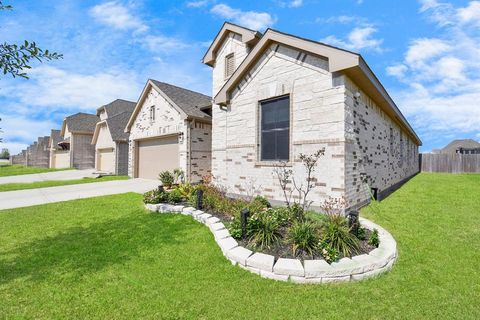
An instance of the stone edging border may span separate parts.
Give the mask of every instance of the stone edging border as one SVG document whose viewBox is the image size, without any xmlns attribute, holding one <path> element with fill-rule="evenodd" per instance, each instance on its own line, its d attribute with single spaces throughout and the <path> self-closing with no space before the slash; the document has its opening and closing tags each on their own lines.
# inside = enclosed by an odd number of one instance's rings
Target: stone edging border
<svg viewBox="0 0 480 320">
<path fill-rule="evenodd" d="M 282 281 L 290 281 L 294 283 L 305 283 L 312 284 L 356 281 L 374 277 L 390 270 L 395 262 L 397 257 L 396 242 L 389 232 L 376 224 L 364 218 L 360 218 L 361 225 L 370 230 L 377 229 L 380 241 L 379 247 L 366 254 L 359 255 L 352 258 L 343 258 L 329 265 L 325 260 L 303 260 L 293 259 L 279 258 L 276 262 L 274 256 L 261 253 L 255 253 L 239 245 L 219 219 L 209 214 L 191 207 L 185 207 L 180 205 L 160 204 L 146 204 L 145 207 L 150 211 L 162 213 L 178 213 L 191 216 L 196 220 L 206 225 L 214 235 L 215 240 L 226 257 L 235 265 L 265 278 Z"/>
</svg>

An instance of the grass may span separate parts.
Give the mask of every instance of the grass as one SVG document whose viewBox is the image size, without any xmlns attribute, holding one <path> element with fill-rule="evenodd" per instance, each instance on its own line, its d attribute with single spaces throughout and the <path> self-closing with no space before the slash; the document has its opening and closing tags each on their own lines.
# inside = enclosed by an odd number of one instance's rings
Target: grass
<svg viewBox="0 0 480 320">
<path fill-rule="evenodd" d="M 71 180 L 59 180 L 41 181 L 29 183 L 16 183 L 0 184 L 0 192 L 31 189 L 61 186 L 90 183 L 98 182 L 102 182 L 116 180 L 124 180 L 128 179 L 128 176 L 105 176 L 97 178 L 87 178 Z"/>
<path fill-rule="evenodd" d="M 391 272 L 376 279 L 355 283 L 332 285 L 297 285 L 263 279 L 230 264 L 223 256 L 208 229 L 186 216 L 151 214 L 143 209 L 140 195 L 128 194 L 73 201 L 19 209 L 0 211 L 0 318 L 59 319 L 63 318 L 156 319 L 397 319 L 479 319 L 480 263 L 478 252 L 480 245 L 479 211 L 480 175 L 420 174 L 383 202 L 362 211 L 363 215 L 387 228 L 398 241 L 399 260 Z"/>
<path fill-rule="evenodd" d="M 39 167 L 29 167 L 21 165 L 0 164 L 0 177 L 9 176 L 40 173 L 57 171 L 70 170 L 72 170 L 70 168 L 60 169 L 41 168 Z"/>
</svg>

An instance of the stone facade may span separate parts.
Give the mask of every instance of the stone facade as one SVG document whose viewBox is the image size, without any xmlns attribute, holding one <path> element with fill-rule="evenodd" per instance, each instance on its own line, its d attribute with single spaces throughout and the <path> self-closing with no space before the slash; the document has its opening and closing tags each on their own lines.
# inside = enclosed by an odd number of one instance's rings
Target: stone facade
<svg viewBox="0 0 480 320">
<path fill-rule="evenodd" d="M 418 146 L 384 113 L 363 92 L 358 100 L 353 94 L 360 91 L 346 76 L 328 71 L 328 60 L 284 45 L 272 43 L 230 94 L 230 103 L 225 107 L 213 106 L 212 174 L 215 182 L 223 187 L 233 196 L 247 196 L 261 194 L 273 201 L 283 201 L 283 194 L 274 172 L 276 163 L 259 161 L 259 101 L 280 96 L 288 95 L 290 99 L 290 159 L 288 166 L 294 171 L 296 180 L 305 183 L 305 170 L 299 160 L 300 153 L 310 154 L 325 147 L 325 154 L 319 161 L 313 177 L 316 186 L 309 197 L 314 207 L 322 205 L 326 198 L 345 198 L 347 208 L 363 204 L 370 199 L 369 187 L 378 188 L 380 192 L 418 172 Z M 228 36 L 217 53 L 213 74 L 213 97 L 225 83 L 224 66 L 225 56 L 232 52 L 237 56 L 237 67 L 249 50 L 234 36 Z"/>
<path fill-rule="evenodd" d="M 26 162 L 27 150 L 22 150 L 19 154 L 11 156 L 10 159 L 10 164 L 15 165 L 26 165 Z"/>
<path fill-rule="evenodd" d="M 95 164 L 95 146 L 91 144 L 93 134 L 72 134 L 71 137 L 70 148 L 70 152 L 72 167 L 78 169 L 87 169 L 94 168 Z"/>
<path fill-rule="evenodd" d="M 25 162 L 27 166 L 39 167 L 48 168 L 49 166 L 49 161 L 50 155 L 48 147 L 49 143 L 49 137 L 48 136 L 44 137 L 39 137 L 38 140 L 28 147 L 26 151 L 26 162 Z"/>
<path fill-rule="evenodd" d="M 117 142 L 116 145 L 116 151 L 115 155 L 116 159 L 115 161 L 116 165 L 116 174 L 119 175 L 128 175 L 128 157 L 129 153 L 128 152 L 129 146 L 128 142 Z"/>
<path fill-rule="evenodd" d="M 206 123 L 186 119 L 181 112 L 159 93 L 155 88 L 151 87 L 146 96 L 130 130 L 128 160 L 128 176 L 134 177 L 136 146 L 136 141 L 147 138 L 161 137 L 175 134 L 179 134 L 179 162 L 178 167 L 185 172 L 187 180 L 193 182 L 199 182 L 202 176 L 210 173 L 211 161 L 211 125 Z M 150 107 L 155 106 L 155 121 L 150 121 Z"/>
</svg>

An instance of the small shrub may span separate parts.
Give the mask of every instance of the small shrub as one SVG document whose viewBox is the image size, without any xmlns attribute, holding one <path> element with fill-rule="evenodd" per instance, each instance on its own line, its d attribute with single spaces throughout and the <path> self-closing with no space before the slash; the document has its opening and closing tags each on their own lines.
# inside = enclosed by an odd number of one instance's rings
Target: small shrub
<svg viewBox="0 0 480 320">
<path fill-rule="evenodd" d="M 184 198 L 181 192 L 177 188 L 167 193 L 168 195 L 168 202 L 175 204 L 178 203 L 182 202 Z"/>
<path fill-rule="evenodd" d="M 252 202 L 253 204 L 257 204 L 266 208 L 270 208 L 271 206 L 270 202 L 264 197 L 262 196 L 256 196 L 253 200 Z"/>
<path fill-rule="evenodd" d="M 369 246 L 370 245 L 378 248 L 378 247 L 380 243 L 378 231 L 377 229 L 374 229 L 368 241 Z"/>
<path fill-rule="evenodd" d="M 362 227 L 357 228 L 356 237 L 360 240 L 365 240 L 366 238 L 366 229 Z"/>
<path fill-rule="evenodd" d="M 179 168 L 177 168 L 173 170 L 174 183 L 183 184 L 185 179 L 185 174 L 183 170 Z"/>
<path fill-rule="evenodd" d="M 281 237 L 281 234 L 279 228 L 279 223 L 270 215 L 258 215 L 258 216 L 249 220 L 249 228 L 248 232 L 250 237 L 250 243 L 254 246 L 261 249 L 266 248 L 271 248 L 271 246 L 279 241 Z"/>
<path fill-rule="evenodd" d="M 297 203 L 292 203 L 294 204 L 290 206 L 290 210 L 293 217 L 296 221 L 300 221 L 300 222 L 305 220 L 305 214 L 304 210 L 301 205 Z"/>
<path fill-rule="evenodd" d="M 164 171 L 159 174 L 159 179 L 162 183 L 163 186 L 170 189 L 173 184 L 175 179 L 174 178 L 173 174 L 169 171 Z"/>
<path fill-rule="evenodd" d="M 339 214 L 328 214 L 325 220 L 322 225 L 322 240 L 328 243 L 331 247 L 335 249 L 339 252 L 344 256 L 350 256 L 357 251 L 359 246 L 359 242 L 355 235 L 351 234 L 348 226 L 348 222 L 346 218 Z"/>
<path fill-rule="evenodd" d="M 292 245 L 292 250 L 294 255 L 297 255 L 298 251 L 302 251 L 312 256 L 316 248 L 318 241 L 316 226 L 313 222 L 298 222 L 293 224 L 288 233 L 288 240 Z"/>
<path fill-rule="evenodd" d="M 241 239 L 242 237 L 242 233 L 240 219 L 236 217 L 235 217 L 227 227 L 228 230 L 233 238 L 237 239 Z"/>
<path fill-rule="evenodd" d="M 337 261 L 339 255 L 338 251 L 334 248 L 328 243 L 324 241 L 320 241 L 318 245 L 318 248 L 322 256 L 325 260 L 326 262 L 330 264 L 333 262 Z"/>
<path fill-rule="evenodd" d="M 164 202 L 167 202 L 168 196 L 166 192 L 156 189 L 147 192 L 143 194 L 143 202 L 146 204 L 156 204 Z"/>
</svg>

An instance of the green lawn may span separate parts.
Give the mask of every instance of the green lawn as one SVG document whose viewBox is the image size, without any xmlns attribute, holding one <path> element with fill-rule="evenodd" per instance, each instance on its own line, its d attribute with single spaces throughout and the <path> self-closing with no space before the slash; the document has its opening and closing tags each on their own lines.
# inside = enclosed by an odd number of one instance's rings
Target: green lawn
<svg viewBox="0 0 480 320">
<path fill-rule="evenodd" d="M 480 175 L 458 175 L 420 174 L 385 201 L 363 210 L 362 214 L 388 229 L 398 241 L 399 260 L 391 272 L 373 280 L 335 285 L 298 285 L 267 280 L 233 266 L 223 257 L 210 232 L 206 227 L 185 216 L 152 214 L 143 209 L 140 194 L 126 194 L 19 209 L 0 211 L 0 318 L 83 319 L 87 318 L 132 319 L 146 318 L 157 319 L 367 319 L 480 319 L 480 266 L 479 249 Z"/>
<path fill-rule="evenodd" d="M 71 170 L 70 168 L 62 169 L 53 169 L 47 168 L 33 167 L 29 167 L 21 165 L 10 165 L 0 164 L 0 177 L 7 176 L 30 174 L 49 172 L 56 171 Z"/>
<path fill-rule="evenodd" d="M 0 192 L 9 191 L 30 189 L 50 187 L 70 185 L 79 184 L 108 181 L 117 180 L 124 180 L 128 179 L 128 176 L 104 176 L 97 178 L 87 178 L 71 180 L 60 180 L 42 181 L 30 183 L 18 183 L 0 184 Z"/>
</svg>

